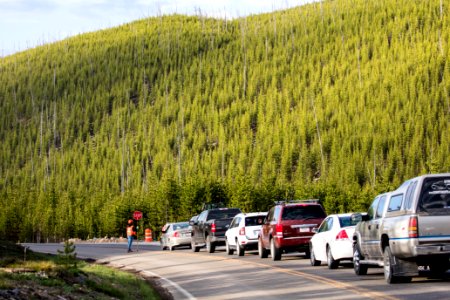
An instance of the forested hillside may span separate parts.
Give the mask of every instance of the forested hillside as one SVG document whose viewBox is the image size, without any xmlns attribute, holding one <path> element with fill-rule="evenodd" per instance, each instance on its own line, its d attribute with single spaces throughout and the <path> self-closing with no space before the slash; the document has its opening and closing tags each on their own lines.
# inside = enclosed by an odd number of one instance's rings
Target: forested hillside
<svg viewBox="0 0 450 300">
<path fill-rule="evenodd" d="M 296 198 L 319 198 L 330 213 L 365 209 L 375 194 L 397 187 L 403 180 L 428 172 L 448 172 L 450 168 L 450 43 L 449 2 L 441 0 L 336 0 L 312 4 L 277 12 L 230 20 L 176 15 L 148 18 L 115 28 L 77 36 L 0 59 L 0 238 L 31 241 L 72 237 L 84 238 L 123 234 L 126 220 L 134 210 L 144 211 L 144 225 L 156 229 L 166 221 L 185 220 L 196 214 L 204 202 L 221 201 L 248 211 L 264 210 L 276 200 Z"/>
</svg>

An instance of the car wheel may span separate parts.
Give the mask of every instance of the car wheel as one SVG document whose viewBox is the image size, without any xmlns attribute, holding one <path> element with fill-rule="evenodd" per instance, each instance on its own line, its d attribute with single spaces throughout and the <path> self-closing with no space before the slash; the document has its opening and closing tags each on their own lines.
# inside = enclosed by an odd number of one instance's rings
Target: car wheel
<svg viewBox="0 0 450 300">
<path fill-rule="evenodd" d="M 310 251 L 309 249 L 310 255 L 310 260 L 311 266 L 320 266 L 321 262 L 322 261 L 316 260 L 314 252 L 314 249 L 311 243 L 310 245 Z"/>
<path fill-rule="evenodd" d="M 389 246 L 386 246 L 385 250 L 384 251 L 384 275 L 386 282 L 390 284 L 395 283 L 405 283 L 410 282 L 412 278 L 409 276 L 398 276 L 394 274 L 393 264 L 394 262 L 394 257 L 392 254 Z"/>
<path fill-rule="evenodd" d="M 208 253 L 214 253 L 215 251 L 215 246 L 213 242 L 211 242 L 211 237 L 208 235 L 206 238 L 206 249 Z"/>
<path fill-rule="evenodd" d="M 339 265 L 339 261 L 334 259 L 331 252 L 331 249 L 328 245 L 327 250 L 327 264 L 329 269 L 337 269 Z"/>
<path fill-rule="evenodd" d="M 174 250 L 174 246 L 169 246 L 168 249 L 169 247 L 169 251 L 173 251 Z"/>
<path fill-rule="evenodd" d="M 353 262 L 354 270 L 356 275 L 365 275 L 367 274 L 368 266 L 366 265 L 361 264 L 361 260 L 365 259 L 364 258 L 361 253 L 358 245 L 356 244 L 355 243 L 353 253 L 354 251 L 353 258 Z"/>
<path fill-rule="evenodd" d="M 304 252 L 305 255 L 303 256 L 307 259 L 309 259 L 311 255 L 311 253 L 309 249 L 306 249 Z"/>
<path fill-rule="evenodd" d="M 192 252 L 199 252 L 200 248 L 199 246 L 198 248 L 193 240 L 191 240 L 191 248 Z"/>
<path fill-rule="evenodd" d="M 276 247 L 274 239 L 272 238 L 270 241 L 271 257 L 273 261 L 277 261 L 281 259 L 281 250 L 277 247 Z"/>
<path fill-rule="evenodd" d="M 240 256 L 244 256 L 245 254 L 245 248 L 239 244 L 237 240 L 236 241 L 236 245 L 237 255 Z"/>
<path fill-rule="evenodd" d="M 164 251 L 166 248 L 162 243 L 160 246 L 162 251 Z"/>
<path fill-rule="evenodd" d="M 226 246 L 226 252 L 228 255 L 232 255 L 234 252 L 234 250 L 230 248 L 230 246 L 227 239 L 226 240 L 225 242 Z"/>
<path fill-rule="evenodd" d="M 260 237 L 258 240 L 258 253 L 260 258 L 267 258 L 268 256 L 268 250 L 263 247 L 262 242 Z"/>
</svg>

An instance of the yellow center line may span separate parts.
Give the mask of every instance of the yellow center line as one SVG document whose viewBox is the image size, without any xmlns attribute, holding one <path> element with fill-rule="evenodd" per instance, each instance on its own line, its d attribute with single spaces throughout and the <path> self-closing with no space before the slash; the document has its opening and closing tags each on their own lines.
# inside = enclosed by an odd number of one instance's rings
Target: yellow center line
<svg viewBox="0 0 450 300">
<path fill-rule="evenodd" d="M 304 278 L 321 283 L 323 283 L 336 288 L 353 292 L 353 293 L 374 299 L 399 300 L 396 297 L 384 294 L 385 293 L 370 290 L 365 288 L 353 286 L 353 285 L 324 277 L 317 275 L 310 274 L 300 271 L 295 270 L 287 269 L 281 267 L 259 263 L 251 261 L 247 261 L 230 258 L 216 257 L 212 256 L 206 257 L 212 260 L 228 262 L 235 263 L 252 265 L 275 270 L 277 272 L 284 273 Z M 172 251 L 171 255 L 186 255 L 198 257 L 200 256 L 198 254 L 190 253 L 173 253 Z"/>
</svg>

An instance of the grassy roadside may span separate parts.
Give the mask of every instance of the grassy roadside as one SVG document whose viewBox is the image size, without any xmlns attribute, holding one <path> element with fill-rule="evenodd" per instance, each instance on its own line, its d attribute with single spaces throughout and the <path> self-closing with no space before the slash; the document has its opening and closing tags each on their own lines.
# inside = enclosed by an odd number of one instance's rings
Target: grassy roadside
<svg viewBox="0 0 450 300">
<path fill-rule="evenodd" d="M 48 255 L 27 251 L 21 246 L 8 242 L 0 241 L 0 299 L 129 299 L 163 299 L 158 293 L 142 276 L 100 265 L 92 264 L 78 260 L 66 253 L 61 253 L 57 256 Z"/>
</svg>

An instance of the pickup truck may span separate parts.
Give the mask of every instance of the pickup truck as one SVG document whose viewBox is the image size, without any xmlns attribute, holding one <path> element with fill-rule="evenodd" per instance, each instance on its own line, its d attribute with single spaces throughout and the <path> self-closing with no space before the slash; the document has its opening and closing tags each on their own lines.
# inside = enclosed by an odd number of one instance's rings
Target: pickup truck
<svg viewBox="0 0 450 300">
<path fill-rule="evenodd" d="M 410 282 L 413 276 L 418 276 L 419 267 L 429 268 L 433 275 L 443 276 L 450 267 L 450 173 L 440 174 L 423 175 L 406 181 L 395 191 L 379 195 L 374 199 L 366 215 L 356 214 L 352 216 L 355 220 L 359 219 L 353 238 L 353 253 L 354 270 L 357 275 L 365 275 L 369 266 L 379 266 L 384 268 L 384 277 L 388 283 L 405 282 Z"/>
<path fill-rule="evenodd" d="M 191 241 L 192 252 L 199 252 L 200 248 L 205 247 L 208 253 L 214 253 L 216 246 L 221 245 L 225 245 L 225 233 L 235 215 L 242 212 L 237 208 L 213 208 L 211 209 L 207 209 L 200 213 L 197 218 L 190 221 L 190 225 L 192 226 Z"/>
</svg>

